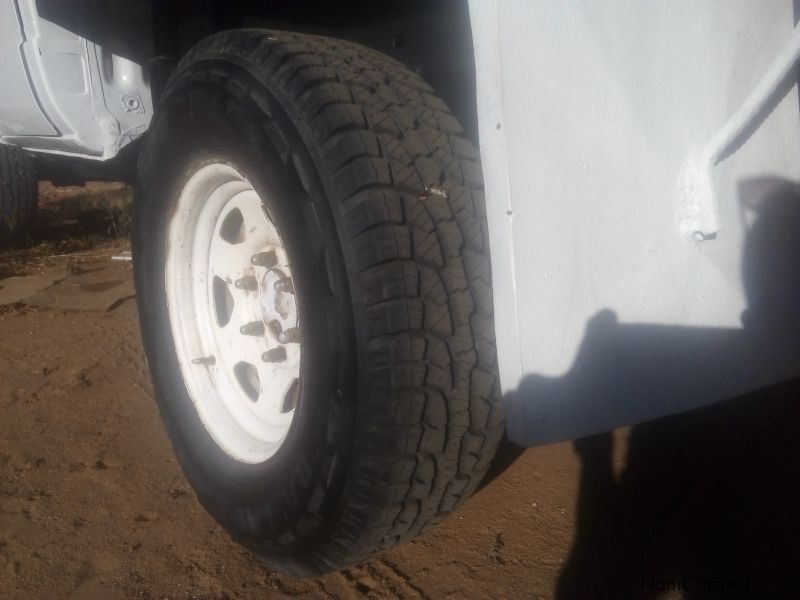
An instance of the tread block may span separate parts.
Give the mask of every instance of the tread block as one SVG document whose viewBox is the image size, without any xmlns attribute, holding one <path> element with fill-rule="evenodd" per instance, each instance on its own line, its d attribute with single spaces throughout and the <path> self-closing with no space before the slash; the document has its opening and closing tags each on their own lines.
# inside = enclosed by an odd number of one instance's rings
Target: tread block
<svg viewBox="0 0 800 600">
<path fill-rule="evenodd" d="M 422 300 L 401 298 L 389 301 L 369 307 L 366 311 L 368 323 L 368 329 L 371 335 L 378 336 L 404 331 L 422 329 L 424 309 Z"/>
<path fill-rule="evenodd" d="M 402 224 L 404 220 L 401 197 L 394 190 L 388 189 L 365 190 L 348 200 L 345 216 L 348 233 L 352 236 L 356 236 L 371 228 L 387 224 Z"/>
<path fill-rule="evenodd" d="M 376 226 L 353 239 L 353 249 L 356 259 L 358 271 L 394 259 L 404 259 L 412 257 L 412 242 L 410 232 L 407 227 L 388 224 Z"/>
<path fill-rule="evenodd" d="M 349 129 L 367 129 L 366 121 L 362 110 L 356 104 L 333 104 L 324 107 L 311 121 L 311 129 L 320 144 L 324 144 L 333 134 Z"/>
<path fill-rule="evenodd" d="M 391 187 L 392 179 L 389 167 L 385 160 L 369 156 L 357 158 L 341 167 L 333 176 L 333 180 L 343 198 L 347 198 L 365 189 L 385 187 Z"/>
<path fill-rule="evenodd" d="M 391 263 L 383 264 L 366 270 L 359 275 L 359 279 L 361 286 L 364 291 L 366 304 L 371 305 L 384 301 L 404 297 L 415 297 L 419 295 L 420 283 L 420 271 L 414 264 L 407 261 L 397 261 Z"/>
<path fill-rule="evenodd" d="M 379 158 L 383 154 L 377 139 L 371 132 L 360 130 L 348 131 L 332 137 L 323 147 L 323 155 L 327 166 L 331 172 L 337 172 L 346 164 L 361 157 L 368 157 Z"/>
</svg>

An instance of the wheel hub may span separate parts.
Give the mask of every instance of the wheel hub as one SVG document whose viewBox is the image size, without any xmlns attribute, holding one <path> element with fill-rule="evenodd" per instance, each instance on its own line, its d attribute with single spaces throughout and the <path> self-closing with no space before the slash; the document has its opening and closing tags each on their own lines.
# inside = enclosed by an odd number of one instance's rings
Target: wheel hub
<svg viewBox="0 0 800 600">
<path fill-rule="evenodd" d="M 260 285 L 260 307 L 264 323 L 277 342 L 280 332 L 297 327 L 298 321 L 296 304 L 293 286 L 289 287 L 291 279 L 283 272 L 277 269 L 270 269 L 263 275 Z M 274 325 L 270 328 L 270 324 L 275 322 L 280 325 L 280 330 Z"/>
</svg>

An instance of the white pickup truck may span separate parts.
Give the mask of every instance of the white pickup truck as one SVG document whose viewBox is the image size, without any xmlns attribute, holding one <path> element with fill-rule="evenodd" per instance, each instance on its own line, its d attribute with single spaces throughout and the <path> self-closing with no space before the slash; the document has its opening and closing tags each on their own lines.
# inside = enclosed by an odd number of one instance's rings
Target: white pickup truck
<svg viewBox="0 0 800 600">
<path fill-rule="evenodd" d="M 0 243 L 13 243 L 35 214 L 37 179 L 121 178 L 135 184 L 134 266 L 142 334 L 159 407 L 183 470 L 209 513 L 272 568 L 302 575 L 337 569 L 408 539 L 445 517 L 475 490 L 502 450 L 570 439 L 698 407 L 800 375 L 800 105 L 796 84 L 800 39 L 791 0 L 678 0 L 670 3 L 562 0 L 300 1 L 204 0 L 6 0 L 0 7 Z"/>
</svg>

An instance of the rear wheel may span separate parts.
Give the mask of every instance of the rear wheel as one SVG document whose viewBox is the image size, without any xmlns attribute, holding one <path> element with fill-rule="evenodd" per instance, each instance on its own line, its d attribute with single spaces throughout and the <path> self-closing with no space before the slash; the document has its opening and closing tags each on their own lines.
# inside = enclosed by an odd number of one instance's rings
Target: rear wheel
<svg viewBox="0 0 800 600">
<path fill-rule="evenodd" d="M 186 56 L 167 86 L 139 166 L 134 257 L 143 336 L 161 413 L 184 471 L 207 510 L 237 538 L 275 568 L 297 574 L 316 574 L 357 562 L 412 536 L 440 520 L 477 488 L 504 431 L 495 370 L 489 262 L 479 164 L 476 153 L 445 105 L 420 78 L 389 58 L 354 44 L 313 36 L 251 30 L 220 33 L 204 41 Z"/>
<path fill-rule="evenodd" d="M 38 193 L 34 162 L 30 156 L 18 147 L 0 144 L 0 248 L 25 241 L 33 225 L 35 218 L 38 201 Z"/>
</svg>

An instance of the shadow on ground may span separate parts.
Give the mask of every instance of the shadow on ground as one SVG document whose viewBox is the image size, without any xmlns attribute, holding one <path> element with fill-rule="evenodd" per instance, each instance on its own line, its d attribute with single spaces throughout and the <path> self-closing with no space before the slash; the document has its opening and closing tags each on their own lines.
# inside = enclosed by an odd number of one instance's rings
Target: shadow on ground
<svg viewBox="0 0 800 600">
<path fill-rule="evenodd" d="M 800 444 L 800 379 L 707 408 L 635 426 L 630 433 L 625 470 L 615 479 L 612 465 L 613 437 L 607 433 L 579 440 L 573 445 L 581 460 L 575 542 L 558 584 L 558 598 L 655 598 L 665 591 L 681 592 L 684 598 L 727 597 L 774 598 L 787 597 L 800 564 L 800 527 L 798 523 Z"/>
</svg>

